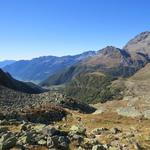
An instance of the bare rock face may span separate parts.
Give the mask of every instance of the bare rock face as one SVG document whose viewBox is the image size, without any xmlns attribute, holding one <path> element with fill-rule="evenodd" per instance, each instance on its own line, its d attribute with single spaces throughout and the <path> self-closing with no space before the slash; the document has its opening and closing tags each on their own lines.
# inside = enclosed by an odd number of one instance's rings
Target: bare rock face
<svg viewBox="0 0 150 150">
<path fill-rule="evenodd" d="M 150 58 L 150 31 L 145 31 L 147 32 L 143 32 L 138 35 L 129 41 L 124 47 L 124 49 L 131 53 L 140 53 L 145 55 L 149 57 L 147 58 Z"/>
</svg>

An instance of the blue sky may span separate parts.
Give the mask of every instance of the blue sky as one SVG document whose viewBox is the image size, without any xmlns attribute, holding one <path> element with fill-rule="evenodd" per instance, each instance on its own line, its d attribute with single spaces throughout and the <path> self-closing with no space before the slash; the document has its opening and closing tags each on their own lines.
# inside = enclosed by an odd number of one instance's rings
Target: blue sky
<svg viewBox="0 0 150 150">
<path fill-rule="evenodd" d="M 28 59 L 39 56 L 46 55 L 55 55 L 59 56 L 71 54 L 77 54 L 89 50 L 98 50 L 108 45 L 113 45 L 117 47 L 123 47 L 127 41 L 139 33 L 150 29 L 150 10 L 149 8 L 150 4 L 150 0 L 0 0 L 0 60 L 7 59 Z"/>
</svg>

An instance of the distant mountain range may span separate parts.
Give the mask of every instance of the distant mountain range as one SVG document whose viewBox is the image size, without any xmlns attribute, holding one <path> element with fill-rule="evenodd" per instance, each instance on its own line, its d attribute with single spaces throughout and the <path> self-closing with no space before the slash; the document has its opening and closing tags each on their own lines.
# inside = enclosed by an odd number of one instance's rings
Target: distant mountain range
<svg viewBox="0 0 150 150">
<path fill-rule="evenodd" d="M 150 60 L 150 32 L 142 32 L 142 33 L 138 35 L 127 43 L 124 47 L 125 48 L 121 49 L 112 46 L 108 46 L 105 48 L 98 51 L 97 52 L 94 56 L 82 61 L 59 73 L 52 75 L 47 79 L 41 83 L 41 85 L 46 86 L 62 84 L 66 83 L 70 81 L 80 74 L 86 73 L 89 72 L 96 72 L 94 71 L 106 73 L 113 76 L 118 77 L 127 77 L 132 75 L 138 70 L 146 65 Z"/>
<path fill-rule="evenodd" d="M 14 60 L 3 60 L 5 61 L 0 61 L 0 68 L 2 68 L 8 65 L 10 65 L 14 63 L 16 61 Z"/>
<path fill-rule="evenodd" d="M 89 51 L 78 55 L 72 56 L 65 56 L 61 57 L 51 56 L 47 56 L 31 59 L 33 60 L 23 60 L 17 61 L 7 66 L 3 67 L 3 70 L 10 73 L 14 78 L 25 81 L 32 81 L 38 83 L 43 86 L 47 86 L 64 84 L 68 83 L 80 75 L 94 72 L 99 72 L 110 75 L 114 77 L 128 77 L 133 75 L 137 71 L 142 68 L 148 63 L 150 62 L 150 33 L 148 30 L 147 32 L 143 32 L 138 35 L 131 40 L 121 49 L 117 48 L 113 46 L 108 46 L 100 50 L 96 51 Z"/>
<path fill-rule="evenodd" d="M 22 60 L 14 62 L 3 67 L 4 73 L 1 69 L 0 84 L 3 86 L 16 90 L 24 92 L 33 93 L 38 93 L 43 92 L 43 89 L 38 86 L 31 83 L 22 82 L 14 79 L 14 78 L 25 81 L 33 81 L 39 83 L 40 86 L 49 87 L 55 85 L 65 85 L 64 91 L 67 96 L 86 101 L 90 103 L 94 100 L 95 101 L 99 100 L 103 101 L 113 99 L 114 97 L 119 99 L 123 94 L 124 88 L 132 92 L 134 87 L 129 85 L 135 85 L 135 87 L 143 89 L 137 84 L 135 79 L 133 83 L 132 77 L 141 70 L 143 69 L 142 73 L 139 73 L 138 77 L 142 74 L 141 78 L 145 78 L 149 75 L 149 71 L 146 76 L 144 73 L 149 67 L 150 61 L 150 32 L 146 31 L 141 33 L 128 42 L 122 49 L 112 46 L 108 46 L 100 50 L 96 51 L 88 51 L 79 55 L 58 57 L 54 56 L 47 56 L 31 59 L 33 60 Z M 143 81 L 142 85 L 148 87 L 148 85 L 143 82 L 147 81 Z M 6 73 L 5 72 L 9 72 L 10 74 Z M 14 77 L 12 79 L 11 75 Z"/>
<path fill-rule="evenodd" d="M 38 86 L 32 83 L 22 82 L 15 79 L 11 77 L 12 76 L 8 73 L 3 72 L 0 68 L 0 86 L 4 87 L 17 91 L 28 93 L 32 94 L 36 94 L 44 92 L 45 90 Z"/>
<path fill-rule="evenodd" d="M 47 56 L 31 59 L 33 60 L 23 60 L 17 61 L 14 63 L 3 67 L 3 70 L 10 73 L 14 78 L 25 81 L 32 81 L 37 83 L 42 81 L 52 75 L 60 72 L 79 62 L 95 55 L 96 53 L 93 51 L 89 51 L 78 55 L 70 56 L 57 57 L 55 56 Z"/>
</svg>

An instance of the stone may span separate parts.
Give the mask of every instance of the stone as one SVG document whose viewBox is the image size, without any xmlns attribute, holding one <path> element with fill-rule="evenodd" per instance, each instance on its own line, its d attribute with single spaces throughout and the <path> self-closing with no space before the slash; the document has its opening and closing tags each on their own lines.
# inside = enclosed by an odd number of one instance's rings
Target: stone
<svg viewBox="0 0 150 150">
<path fill-rule="evenodd" d="M 118 148 L 114 147 L 109 147 L 109 149 L 107 150 L 118 150 Z"/>
<path fill-rule="evenodd" d="M 80 146 L 79 146 L 77 150 L 86 150 Z"/>
<path fill-rule="evenodd" d="M 10 133 L 6 133 L 8 134 L 4 134 L 0 139 L 0 150 L 6 150 L 12 148 L 16 145 L 17 140 L 15 136 L 16 135 L 14 135 Z"/>
<path fill-rule="evenodd" d="M 37 133 L 42 132 L 45 127 L 46 129 L 46 125 L 42 124 L 37 124 L 31 128 L 34 129 Z"/>
<path fill-rule="evenodd" d="M 43 145 L 43 146 L 47 144 L 47 141 L 43 139 L 42 138 L 39 142 L 38 140 L 38 145 Z"/>
<path fill-rule="evenodd" d="M 85 135 L 86 129 L 86 128 L 81 125 L 74 125 L 70 128 L 70 132 L 73 134 L 78 134 Z"/>
<path fill-rule="evenodd" d="M 96 135 L 92 133 L 86 135 L 88 136 L 86 137 L 91 138 L 96 138 Z"/>
<path fill-rule="evenodd" d="M 21 145 L 26 144 L 30 142 L 30 136 L 28 135 L 23 135 L 20 137 L 19 138 L 17 142 L 18 145 Z"/>
<path fill-rule="evenodd" d="M 47 140 L 47 144 L 48 148 L 54 148 L 54 143 L 51 137 L 48 137 Z"/>
<path fill-rule="evenodd" d="M 75 143 L 73 144 L 77 146 L 78 146 L 83 142 L 84 138 L 82 135 L 77 134 L 73 134 L 70 138 L 71 142 Z"/>
<path fill-rule="evenodd" d="M 100 143 L 96 140 L 98 139 L 92 139 L 84 138 L 84 143 L 83 141 L 82 147 L 84 147 L 86 149 L 93 149 L 91 148 L 95 145 L 98 145 Z"/>
<path fill-rule="evenodd" d="M 8 121 L 4 119 L 5 120 L 0 120 L 0 125 L 9 125 L 9 121 Z"/>
<path fill-rule="evenodd" d="M 99 135 L 109 130 L 106 128 L 94 128 L 96 129 L 92 130 L 92 133 L 96 135 Z"/>
<path fill-rule="evenodd" d="M 49 125 L 49 126 L 44 127 L 42 130 L 42 132 L 44 135 L 51 136 L 56 135 L 54 134 L 58 133 L 58 130 L 55 129 L 55 127 Z"/>
<path fill-rule="evenodd" d="M 60 136 L 56 135 L 52 137 L 52 139 L 56 148 L 64 150 L 63 149 L 65 150 L 68 149 L 69 145 L 69 141 L 67 137 L 65 136 Z"/>
<path fill-rule="evenodd" d="M 24 123 L 23 124 L 22 123 L 20 127 L 21 131 L 26 131 L 27 129 L 27 125 L 28 124 Z"/>
<path fill-rule="evenodd" d="M 8 127 L 1 127 L 0 129 L 0 133 L 6 133 L 8 131 Z"/>
<path fill-rule="evenodd" d="M 111 128 L 110 131 L 112 134 L 116 134 L 121 132 L 122 131 L 117 128 Z"/>
<path fill-rule="evenodd" d="M 135 150 L 143 150 L 143 149 L 138 143 L 134 143 L 134 146 Z"/>
<path fill-rule="evenodd" d="M 63 136 L 54 135 L 56 136 L 48 137 L 47 140 L 47 144 L 48 148 L 54 148 L 64 150 L 68 149 L 69 145 L 69 141 L 67 137 Z"/>
<path fill-rule="evenodd" d="M 92 150 L 107 150 L 101 145 L 94 145 L 92 148 Z"/>
<path fill-rule="evenodd" d="M 58 141 L 60 148 L 64 149 L 64 150 L 68 149 L 69 145 L 69 140 L 64 136 L 59 136 Z M 56 142 L 56 144 L 57 144 L 57 143 Z"/>
</svg>

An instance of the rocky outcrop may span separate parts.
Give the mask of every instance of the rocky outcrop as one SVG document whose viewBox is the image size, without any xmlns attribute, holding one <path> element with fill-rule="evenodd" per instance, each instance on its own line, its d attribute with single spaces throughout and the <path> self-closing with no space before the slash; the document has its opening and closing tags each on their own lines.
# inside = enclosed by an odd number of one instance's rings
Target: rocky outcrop
<svg viewBox="0 0 150 150">
<path fill-rule="evenodd" d="M 26 123 L 22 124 L 21 125 L 21 130 L 15 133 L 9 132 L 8 130 L 4 130 L 0 132 L 0 149 L 3 150 L 14 148 L 29 149 L 29 145 L 34 147 L 35 145 L 41 147 L 39 146 L 43 146 L 48 149 L 53 149 L 70 150 L 69 145 L 73 143 L 76 148 L 89 149 L 96 150 L 100 148 L 102 148 L 99 150 L 106 150 L 104 146 L 97 141 L 96 139 L 88 138 L 87 139 L 86 129 L 85 127 L 79 126 L 72 126 L 70 130 L 67 132 L 62 131 L 57 129 L 56 127 L 51 125 L 45 126 L 41 124 L 37 124 Z"/>
<path fill-rule="evenodd" d="M 18 110 L 12 110 L 8 112 L 9 111 L 3 111 L 2 115 L 1 116 L 1 120 L 5 119 L 9 121 L 9 120 L 14 119 L 18 121 L 27 121 L 35 123 L 39 123 L 50 124 L 50 123 L 62 120 L 62 118 L 64 118 L 68 113 L 62 108 L 61 107 L 50 104 L 46 104 L 48 105 L 43 105 L 37 106 L 33 108 L 32 107 L 30 108 L 25 108 L 20 111 Z"/>
<path fill-rule="evenodd" d="M 5 133 L 7 134 L 3 134 L 0 139 L 0 149 L 3 150 L 9 149 L 15 146 L 17 141 L 17 140 L 16 136 L 11 133 Z"/>
</svg>

